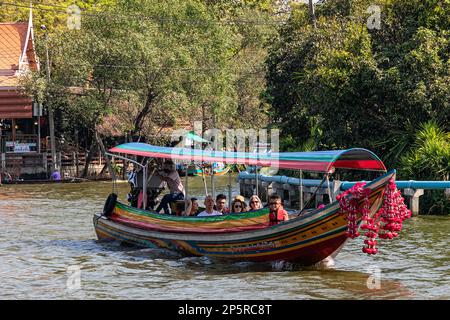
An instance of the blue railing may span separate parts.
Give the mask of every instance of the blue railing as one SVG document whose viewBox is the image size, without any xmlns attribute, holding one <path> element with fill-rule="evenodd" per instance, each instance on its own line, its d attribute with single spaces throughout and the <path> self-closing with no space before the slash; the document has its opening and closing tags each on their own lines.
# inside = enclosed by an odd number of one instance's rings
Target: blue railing
<svg viewBox="0 0 450 320">
<path fill-rule="evenodd" d="M 407 181 L 396 181 L 397 188 L 402 189 L 449 189 L 450 187 L 450 181 L 420 181 L 411 180 Z M 263 182 L 284 184 L 295 185 L 300 185 L 300 179 L 291 177 L 283 176 L 269 176 L 258 174 L 258 180 Z M 318 187 L 322 180 L 318 179 L 302 179 L 303 186 L 308 187 Z M 343 181 L 345 182 L 341 182 L 340 188 L 341 192 L 351 188 L 356 182 Z M 242 172 L 238 175 L 238 179 L 256 179 L 256 174 L 252 174 L 244 172 Z"/>
</svg>

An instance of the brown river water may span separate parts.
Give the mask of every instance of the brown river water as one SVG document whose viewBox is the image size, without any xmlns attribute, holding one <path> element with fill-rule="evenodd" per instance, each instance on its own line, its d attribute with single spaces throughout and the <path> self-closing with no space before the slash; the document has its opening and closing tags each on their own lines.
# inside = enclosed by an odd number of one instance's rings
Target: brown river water
<svg viewBox="0 0 450 320">
<path fill-rule="evenodd" d="M 419 216 L 405 222 L 399 238 L 381 243 L 379 255 L 371 256 L 362 253 L 363 238 L 349 240 L 344 248 L 336 258 L 334 266 L 301 268 L 280 264 L 263 264 L 244 262 L 230 263 L 203 257 L 186 257 L 161 249 L 144 249 L 97 241 L 92 222 L 92 213 L 101 211 L 106 198 L 112 189 L 112 182 L 87 182 L 89 183 L 0 186 L 0 299 L 446 299 L 450 299 L 450 216 Z M 202 178 L 191 178 L 189 182 L 190 195 L 202 196 L 204 192 Z M 216 178 L 217 193 L 221 192 L 227 194 L 227 178 Z M 127 183 L 118 183 L 119 197 L 123 200 L 128 190 Z M 238 185 L 233 178 L 233 195 L 238 192 Z"/>
</svg>

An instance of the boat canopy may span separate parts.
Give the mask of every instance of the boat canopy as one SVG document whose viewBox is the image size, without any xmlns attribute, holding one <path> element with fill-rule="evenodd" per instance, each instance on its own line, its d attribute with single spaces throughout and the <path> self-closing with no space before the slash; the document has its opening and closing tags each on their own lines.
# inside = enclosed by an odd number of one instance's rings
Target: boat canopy
<svg viewBox="0 0 450 320">
<path fill-rule="evenodd" d="M 211 141 L 204 139 L 198 135 L 193 131 L 191 131 L 184 135 L 184 137 L 188 140 L 189 140 L 197 142 L 206 143 L 210 143 Z"/>
<path fill-rule="evenodd" d="M 176 148 L 155 146 L 143 143 L 126 143 L 117 146 L 109 150 L 110 152 L 156 158 L 164 158 L 176 160 L 207 162 L 223 162 L 229 164 L 241 164 L 283 168 L 286 169 L 295 169 L 318 172 L 328 172 L 334 168 L 339 169 L 349 169 L 375 171 L 381 171 L 385 172 L 386 168 L 382 161 L 372 152 L 368 150 L 360 148 L 355 148 L 343 150 L 304 152 L 258 153 L 237 152 L 206 150 L 186 148 Z"/>
</svg>

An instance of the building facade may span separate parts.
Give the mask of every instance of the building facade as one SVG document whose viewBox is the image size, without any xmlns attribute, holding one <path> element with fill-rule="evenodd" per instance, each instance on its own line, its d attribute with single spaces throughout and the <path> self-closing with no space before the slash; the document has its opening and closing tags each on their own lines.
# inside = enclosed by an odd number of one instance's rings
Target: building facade
<svg viewBox="0 0 450 320">
<path fill-rule="evenodd" d="M 39 162 L 39 170 L 30 169 L 28 173 L 34 173 L 47 170 L 42 164 L 46 155 L 46 120 L 42 113 L 42 108 L 29 96 L 25 94 L 21 85 L 21 78 L 32 72 L 39 70 L 39 62 L 35 50 L 32 15 L 30 10 L 30 17 L 28 22 L 0 23 L 0 147 L 2 172 L 6 171 L 11 175 L 20 176 L 29 162 Z"/>
</svg>

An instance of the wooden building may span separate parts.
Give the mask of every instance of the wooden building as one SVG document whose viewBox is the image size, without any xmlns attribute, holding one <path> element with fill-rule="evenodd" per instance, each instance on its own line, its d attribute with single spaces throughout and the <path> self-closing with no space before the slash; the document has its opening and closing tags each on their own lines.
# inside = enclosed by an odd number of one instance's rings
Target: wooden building
<svg viewBox="0 0 450 320">
<path fill-rule="evenodd" d="M 20 168 L 27 157 L 43 157 L 39 155 L 43 150 L 41 141 L 45 141 L 46 134 L 43 134 L 44 139 L 39 139 L 46 129 L 40 125 L 45 123 L 45 119 L 41 117 L 42 112 L 33 101 L 32 97 L 25 95 L 21 86 L 21 78 L 30 72 L 39 70 L 39 62 L 35 51 L 32 16 L 30 9 L 30 17 L 28 22 L 0 23 L 0 148 L 2 164 L 1 168 L 10 167 L 16 163 Z"/>
</svg>

